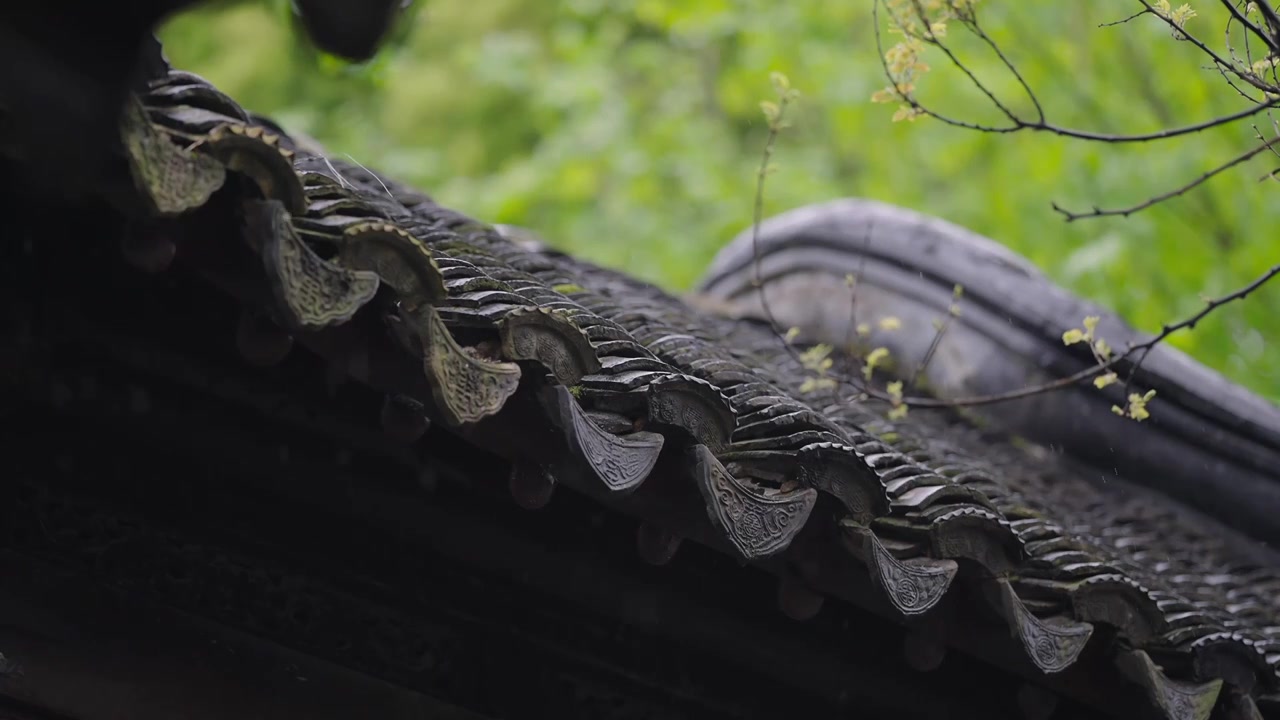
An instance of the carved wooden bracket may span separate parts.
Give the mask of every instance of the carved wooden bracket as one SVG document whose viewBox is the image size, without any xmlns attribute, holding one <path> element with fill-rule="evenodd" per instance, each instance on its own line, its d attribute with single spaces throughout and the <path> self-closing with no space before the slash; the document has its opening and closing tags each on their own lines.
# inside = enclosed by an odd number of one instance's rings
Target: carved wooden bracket
<svg viewBox="0 0 1280 720">
<path fill-rule="evenodd" d="M 567 388 L 558 385 L 543 388 L 544 397 L 550 396 L 544 403 L 559 422 L 564 431 L 571 450 L 587 464 L 599 480 L 612 492 L 623 494 L 633 491 L 646 479 L 656 463 L 664 443 L 664 437 L 657 433 L 639 431 L 624 435 L 616 435 L 601 428 L 587 415 Z"/>
<path fill-rule="evenodd" d="M 423 365 L 425 373 L 430 381 L 433 397 L 444 415 L 447 422 L 454 426 L 476 422 L 498 412 L 518 387 L 522 371 L 516 363 L 499 362 L 483 359 L 465 351 L 453 338 L 434 308 L 426 307 L 419 314 L 425 321 L 424 354 Z"/>
<path fill-rule="evenodd" d="M 1223 685 L 1222 679 L 1201 683 L 1196 683 L 1171 679 L 1154 662 L 1146 652 L 1140 650 L 1118 651 L 1115 661 L 1120 672 L 1128 678 L 1143 687 L 1152 703 L 1170 720 L 1207 720 L 1213 709 Z"/>
<path fill-rule="evenodd" d="M 1007 579 L 996 579 L 1001 606 L 1012 635 L 1020 640 L 1028 656 L 1039 669 L 1046 673 L 1059 672 L 1074 664 L 1094 631 L 1091 624 L 1060 616 L 1040 618 L 1033 614 L 1018 596 Z"/>
<path fill-rule="evenodd" d="M 952 560 L 939 560 L 927 558 L 917 558 L 901 560 L 893 556 L 869 527 L 845 519 L 840 522 L 842 528 L 861 545 L 860 553 L 871 570 L 872 578 L 885 593 L 893 606 L 904 615 L 910 616 L 922 614 L 937 604 L 946 593 L 958 570 L 958 563 Z"/>
<path fill-rule="evenodd" d="M 274 201 L 250 201 L 244 203 L 246 226 L 260 252 L 279 311 L 289 323 L 304 329 L 318 329 L 346 322 L 376 294 L 381 280 L 376 273 L 347 269 L 322 259 L 294 232 L 289 215 L 281 203 Z"/>
<path fill-rule="evenodd" d="M 747 560 L 761 559 L 784 551 L 804 525 L 817 499 L 817 492 L 811 488 L 767 494 L 755 489 L 733 477 L 704 444 L 691 447 L 695 477 L 712 522 L 720 529 L 740 556 Z"/>
</svg>

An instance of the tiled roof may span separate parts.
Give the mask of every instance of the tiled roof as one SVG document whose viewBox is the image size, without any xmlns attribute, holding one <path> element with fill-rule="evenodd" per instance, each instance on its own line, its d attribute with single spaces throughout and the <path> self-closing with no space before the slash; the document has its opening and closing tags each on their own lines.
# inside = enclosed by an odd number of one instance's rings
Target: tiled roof
<svg viewBox="0 0 1280 720">
<path fill-rule="evenodd" d="M 557 252 L 520 242 L 383 176 L 306 151 L 194 75 L 170 72 L 130 105 L 120 131 L 134 186 L 115 188 L 111 198 L 136 217 L 171 218 L 177 229 L 126 250 L 137 265 L 162 270 L 176 252 L 227 291 L 261 307 L 276 327 L 241 336 L 241 351 L 266 363 L 281 354 L 290 333 L 322 352 L 340 346 L 353 377 L 391 395 L 383 421 L 411 441 L 425 414 L 512 463 L 511 493 L 525 506 L 541 506 L 561 484 L 611 501 L 642 500 L 648 531 L 641 550 L 656 563 L 671 557 L 683 532 L 708 518 L 715 533 L 695 538 L 742 560 L 777 569 L 791 578 L 783 605 L 799 618 L 814 613 L 824 596 L 862 603 L 844 588 L 868 580 L 902 619 L 922 616 L 964 585 L 966 614 L 995 614 L 1007 624 L 1010 642 L 1039 673 L 1053 674 L 1082 662 L 1128 679 L 1164 717 L 1204 720 L 1216 706 L 1245 718 L 1275 712 L 1280 680 L 1280 570 L 1241 556 L 1207 524 L 1191 520 L 1171 500 L 1132 487 L 1099 487 L 1070 462 L 988 433 L 949 413 L 915 412 L 896 424 L 840 387 L 802 391 L 805 370 L 767 328 L 702 312 L 648 284 Z M 192 216 L 216 202 L 236 216 L 240 237 L 200 237 Z M 218 264 L 226 253 L 246 255 L 271 292 L 257 293 Z M 512 420 L 537 432 L 511 433 Z"/>
</svg>

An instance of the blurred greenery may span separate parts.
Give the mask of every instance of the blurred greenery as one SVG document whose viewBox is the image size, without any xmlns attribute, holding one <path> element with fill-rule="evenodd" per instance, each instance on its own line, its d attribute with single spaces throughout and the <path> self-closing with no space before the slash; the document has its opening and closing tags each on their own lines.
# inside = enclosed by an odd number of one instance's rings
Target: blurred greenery
<svg viewBox="0 0 1280 720">
<path fill-rule="evenodd" d="M 247 106 L 383 172 L 414 183 L 446 204 L 488 221 L 528 225 L 561 247 L 681 291 L 694 283 L 717 250 L 751 221 L 755 177 L 767 129 L 758 102 L 772 97 L 769 71 L 783 71 L 803 94 L 779 143 L 767 189 L 766 215 L 842 196 L 869 196 L 935 214 L 992 236 L 1033 260 L 1058 282 L 1113 308 L 1144 331 L 1191 314 L 1210 296 L 1229 292 L 1280 260 L 1280 245 L 1269 234 L 1280 218 L 1273 187 L 1256 179 L 1272 167 L 1251 163 L 1181 198 L 1131 217 L 1066 223 L 1049 208 L 1051 199 L 1074 209 L 1132 204 L 1183 182 L 1243 151 L 1253 136 L 1247 124 L 1160 143 L 1107 146 L 1030 133 L 989 135 L 947 127 L 931 119 L 892 124 L 893 106 L 871 104 L 870 95 L 885 84 L 873 34 L 870 1 L 752 0 L 417 0 L 389 48 L 366 66 L 349 66 L 308 49 L 292 29 L 288 3 L 277 1 L 221 3 L 174 18 L 161 34 L 173 63 L 209 78 Z M 1097 25 L 1128 14 L 1108 0 L 1025 4 L 992 0 L 980 6 L 985 26 L 1032 84 L 1054 123 L 1107 132 L 1136 132 L 1192 122 L 1239 109 L 1244 103 L 1191 45 L 1174 41 L 1154 17 L 1107 29 Z M 1280 285 L 1222 309 L 1190 333 L 1178 333 L 1172 342 L 1236 381 L 1280 401 Z M 981 121 L 998 119 L 973 86 L 934 52 L 918 97 L 953 115 Z M 955 33 L 954 40 L 985 82 L 1020 111 L 1031 107 L 994 56 Z M 1219 39 L 1214 18 L 1195 18 L 1189 28 Z"/>
</svg>

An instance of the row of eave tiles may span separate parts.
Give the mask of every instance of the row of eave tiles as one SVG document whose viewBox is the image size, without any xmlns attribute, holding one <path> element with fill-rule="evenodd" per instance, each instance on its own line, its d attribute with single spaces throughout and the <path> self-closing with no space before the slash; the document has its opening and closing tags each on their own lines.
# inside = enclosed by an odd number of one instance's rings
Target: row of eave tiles
<svg viewBox="0 0 1280 720">
<path fill-rule="evenodd" d="M 696 484 L 723 547 L 750 561 L 784 554 L 810 519 L 820 495 L 840 512 L 831 537 L 860 562 L 891 606 L 907 617 L 925 613 L 945 595 L 961 567 L 978 569 L 987 597 L 1031 662 L 1048 674 L 1073 665 L 1100 623 L 1115 626 L 1119 640 L 1109 654 L 1119 672 L 1142 688 L 1153 705 L 1169 718 L 1204 720 L 1218 703 L 1244 717 L 1258 717 L 1280 688 L 1280 573 L 1238 561 L 1219 540 L 1152 503 L 1107 496 L 1049 460 L 1033 460 L 1024 449 L 980 439 L 976 431 L 935 415 L 892 424 L 875 408 L 851 401 L 848 386 L 800 391 L 808 372 L 768 330 L 703 315 L 652 286 L 559 253 L 520 244 L 364 167 L 310 153 L 195 75 L 172 71 L 125 112 L 121 134 L 140 202 L 153 215 L 179 217 L 206 204 L 230 179 L 243 187 L 244 236 L 274 291 L 270 313 L 280 326 L 299 334 L 348 323 L 367 305 L 389 314 L 398 350 L 418 360 L 430 393 L 417 393 L 429 414 L 455 426 L 472 425 L 502 412 L 515 396 L 526 395 L 564 439 L 552 463 L 516 463 L 512 482 L 536 505 L 562 473 L 577 472 L 622 499 L 650 478 L 664 447 L 682 452 L 685 480 Z"/>
</svg>

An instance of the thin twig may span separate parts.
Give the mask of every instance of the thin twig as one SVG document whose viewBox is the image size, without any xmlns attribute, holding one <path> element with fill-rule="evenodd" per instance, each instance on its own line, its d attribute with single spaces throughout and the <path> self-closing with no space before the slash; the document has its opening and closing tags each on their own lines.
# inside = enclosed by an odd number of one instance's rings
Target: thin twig
<svg viewBox="0 0 1280 720">
<path fill-rule="evenodd" d="M 913 391 L 919 378 L 924 373 L 931 362 L 954 316 L 952 312 L 948 312 L 946 317 L 939 324 L 923 358 L 919 362 L 908 380 L 904 391 Z"/>
<path fill-rule="evenodd" d="M 1045 123 L 1046 115 L 1035 93 L 1015 65 L 1005 54 L 998 44 L 983 31 L 979 25 L 975 14 L 970 15 L 964 22 L 997 56 L 1003 64 L 1013 75 L 1035 107 L 1039 123 Z"/>
<path fill-rule="evenodd" d="M 1098 25 L 1099 28 L 1112 27 L 1127 23 L 1135 19 L 1151 12 L 1149 9 L 1145 9 L 1127 17 L 1117 21 L 1102 23 Z"/>
<path fill-rule="evenodd" d="M 1176 38 L 1190 43 L 1212 61 L 1212 66 L 1237 93 L 1250 100 L 1250 105 L 1235 112 L 1193 124 L 1140 134 L 1111 134 L 1061 127 L 1048 121 L 1031 87 L 996 43 L 981 28 L 973 15 L 958 19 L 984 42 L 1018 81 L 1036 108 L 1036 120 L 1025 119 L 1012 112 L 941 39 L 934 35 L 921 2 L 913 0 L 915 12 L 924 25 L 924 32 L 908 28 L 909 22 L 889 13 L 894 24 L 904 33 L 941 50 L 958 70 L 1010 121 L 1008 126 L 991 126 L 945 116 L 921 104 L 891 72 L 884 51 L 879 18 L 881 0 L 872 3 L 875 38 L 883 69 L 897 95 L 912 111 L 951 126 L 996 134 L 1008 134 L 1025 130 L 1044 132 L 1080 140 L 1109 143 L 1137 143 L 1163 140 L 1195 134 L 1266 113 L 1276 130 L 1275 137 L 1266 141 L 1253 123 L 1260 144 L 1182 185 L 1131 207 L 1078 213 L 1069 212 L 1055 203 L 1051 206 L 1069 221 L 1090 217 L 1126 216 L 1187 193 L 1218 175 L 1268 150 L 1280 157 L 1280 125 L 1272 111 L 1280 105 L 1280 68 L 1270 66 L 1270 81 L 1254 68 L 1250 36 L 1258 38 L 1269 48 L 1268 58 L 1280 55 L 1280 16 L 1265 2 L 1257 3 L 1270 32 L 1251 21 L 1231 0 L 1219 0 L 1230 12 L 1225 31 L 1229 58 L 1220 55 L 1171 16 L 1157 11 L 1148 0 L 1138 0 L 1144 9 L 1120 21 L 1101 24 L 1103 28 L 1125 23 L 1147 14 L 1158 16 L 1173 32 Z M 1067 387 L 1128 363 L 1128 373 L 1123 389 L 1125 395 L 1153 348 L 1179 329 L 1190 329 L 1220 306 L 1244 298 L 1280 273 L 1279 264 L 1239 290 L 1209 301 L 1199 312 L 1180 322 L 1164 325 L 1157 335 L 1106 358 L 1095 353 L 1095 364 L 1072 375 L 1037 385 L 989 395 L 947 399 L 914 397 L 892 398 L 886 392 L 865 386 L 858 389 L 862 394 L 897 405 L 930 408 L 974 406 L 1011 401 Z M 1232 22 L 1242 23 L 1247 62 L 1240 61 L 1231 42 Z M 943 323 L 909 382 L 913 385 L 932 357 L 947 326 Z M 1263 93 L 1260 99 L 1252 98 L 1237 81 Z"/>
<path fill-rule="evenodd" d="M 1232 17 L 1246 28 L 1248 32 L 1254 35 L 1264 42 L 1273 53 L 1280 52 L 1280 47 L 1272 36 L 1250 20 L 1237 8 L 1235 3 L 1230 0 L 1220 0 L 1220 3 L 1231 13 Z"/>
<path fill-rule="evenodd" d="M 1114 355 L 1108 360 L 1059 379 L 1006 392 L 987 395 L 945 399 L 916 397 L 904 398 L 901 402 L 911 407 L 930 408 L 966 407 L 995 404 L 1029 397 L 1067 387 L 1105 372 L 1137 353 L 1147 353 L 1174 333 L 1184 329 L 1191 330 L 1202 320 L 1217 309 L 1232 302 L 1242 300 L 1280 274 L 1280 262 L 1248 284 L 1228 294 L 1206 301 L 1206 306 L 1190 317 L 1175 323 L 1164 325 L 1159 333 L 1146 341 L 1130 345 L 1124 352 Z M 872 390 L 868 394 L 885 401 L 891 400 L 886 394 Z"/>
<path fill-rule="evenodd" d="M 1128 398 L 1128 390 L 1134 376 L 1140 369 L 1151 349 L 1158 341 L 1179 330 L 1184 329 L 1192 330 L 1197 324 L 1220 306 L 1234 301 L 1243 299 L 1280 273 L 1279 263 L 1247 285 L 1231 293 L 1220 297 L 1207 300 L 1204 307 L 1200 311 L 1183 321 L 1170 325 L 1164 325 L 1156 340 L 1148 343 L 1138 360 L 1129 371 L 1122 395 Z"/>
<path fill-rule="evenodd" d="M 1221 173 L 1254 157 L 1280 142 L 1280 138 L 1272 138 L 1227 162 L 1204 173 L 1191 181 L 1169 191 L 1154 196 L 1140 203 L 1122 208 L 1104 209 L 1096 207 L 1087 212 L 1075 212 L 1065 209 L 1056 202 L 1051 202 L 1052 209 L 1065 217 L 1067 223 L 1082 219 L 1115 216 L 1125 217 L 1160 203 L 1182 195 L 1204 183 Z"/>
<path fill-rule="evenodd" d="M 1262 14 L 1273 34 L 1273 36 L 1280 37 L 1280 17 L 1266 0 L 1262 0 L 1256 3 L 1257 10 Z"/>
<path fill-rule="evenodd" d="M 856 332 L 857 324 L 857 300 L 858 290 L 865 272 L 865 266 L 874 230 L 875 223 L 873 218 L 868 224 L 864 237 L 863 250 L 860 255 L 858 268 L 853 278 L 850 296 L 850 320 L 846 331 L 845 346 L 847 351 L 853 347 L 853 337 Z"/>
<path fill-rule="evenodd" d="M 942 114 L 922 104 L 910 93 L 898 92 L 898 97 L 915 111 L 954 127 L 995 134 L 1009 134 L 1024 131 L 1038 131 L 1075 139 L 1108 143 L 1138 143 L 1169 139 L 1197 133 L 1236 122 L 1280 105 L 1280 97 L 1268 97 L 1252 106 L 1230 114 L 1187 125 L 1145 133 L 1131 134 L 1103 133 L 1064 127 L 1045 121 L 1042 113 L 1039 120 L 1026 120 L 1011 111 L 946 45 L 931 35 L 920 39 L 941 50 L 956 67 L 967 76 L 976 89 L 982 92 L 1012 124 L 1005 126 L 988 125 L 961 120 Z M 1221 67 L 1257 88 L 1270 93 L 1276 90 L 1250 73 L 1242 72 L 1194 37 L 1187 35 L 1188 39 L 1209 55 Z M 877 47 L 883 70 L 895 89 L 900 87 L 889 68 L 885 58 L 879 22 L 879 6 L 884 0 L 873 2 L 873 21 Z M 1148 12 L 1163 18 L 1142 0 Z M 1164 19 L 1174 28 L 1184 33 L 1174 22 Z"/>
<path fill-rule="evenodd" d="M 1238 70 L 1229 62 L 1184 28 L 1180 26 L 1170 18 L 1158 12 L 1145 0 L 1138 0 L 1146 10 L 1161 20 L 1176 33 L 1195 46 L 1203 53 L 1208 56 L 1216 63 L 1227 68 L 1231 72 L 1238 74 Z M 1249 79 L 1241 75 L 1241 79 Z"/>
<path fill-rule="evenodd" d="M 761 276 L 761 255 L 759 245 L 760 227 L 763 221 L 765 180 L 769 172 L 770 164 L 777 138 L 782 128 L 786 110 L 790 101 L 785 92 L 779 99 L 777 116 L 769 121 L 768 132 L 757 177 L 757 181 L 753 207 L 752 239 L 753 261 L 753 284 L 760 296 L 761 304 L 771 330 L 778 338 L 796 360 L 800 361 L 799 356 L 779 328 L 771 307 L 767 300 Z"/>
</svg>

